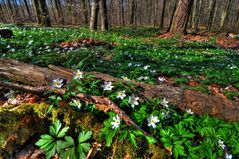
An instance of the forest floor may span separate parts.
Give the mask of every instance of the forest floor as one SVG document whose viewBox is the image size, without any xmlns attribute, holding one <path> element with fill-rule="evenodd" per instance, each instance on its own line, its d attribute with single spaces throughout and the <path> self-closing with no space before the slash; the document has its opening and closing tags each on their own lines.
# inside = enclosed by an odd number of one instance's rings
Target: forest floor
<svg viewBox="0 0 239 159">
<path fill-rule="evenodd" d="M 77 69 L 88 72 L 91 71 L 96 71 L 109 74 L 115 77 L 126 78 L 150 84 L 163 84 L 175 86 L 182 88 L 195 90 L 204 93 L 219 96 L 229 100 L 239 101 L 239 41 L 238 37 L 231 37 L 225 34 L 213 33 L 206 33 L 198 35 L 186 35 L 181 38 L 177 37 L 173 37 L 169 34 L 159 34 L 159 29 L 145 28 L 114 28 L 107 32 L 91 32 L 85 28 L 41 28 L 25 26 L 19 27 L 12 25 L 0 25 L 0 27 L 6 27 L 13 30 L 14 36 L 9 39 L 0 39 L 0 58 L 12 58 L 20 61 L 45 67 L 50 64 L 76 70 Z M 239 139 L 239 124 L 226 122 L 212 118 L 202 117 L 194 115 L 193 119 L 188 115 L 183 114 L 173 109 L 175 117 L 175 121 L 165 122 L 165 131 L 158 131 L 164 147 L 170 150 L 175 158 L 184 156 L 190 154 L 190 158 L 197 156 L 204 158 L 210 158 L 221 157 L 230 153 L 238 157 L 239 155 L 239 146 L 237 142 Z M 31 103 L 42 101 L 39 97 L 31 94 L 25 94 L 19 93 L 16 98 L 20 101 Z M 9 91 L 1 90 L 0 95 L 0 105 L 7 105 L 6 98 L 3 96 Z M 187 120 L 192 120 L 198 124 L 192 128 L 183 122 Z M 218 145 L 219 138 L 227 145 L 227 149 L 222 149 Z M 173 133 L 174 138 L 169 141 L 170 131 Z M 150 129 L 149 131 L 155 135 L 157 132 Z M 183 136 L 181 133 L 190 134 L 189 136 Z M 176 133 L 173 129 L 180 131 L 180 133 Z M 182 121 L 183 127 L 177 120 Z M 216 124 L 219 128 L 214 128 Z M 226 126 L 219 127 L 220 124 Z M 235 129 L 232 133 L 230 129 Z M 144 110 L 140 109 L 138 113 Z M 226 138 L 231 135 L 230 139 Z"/>
</svg>

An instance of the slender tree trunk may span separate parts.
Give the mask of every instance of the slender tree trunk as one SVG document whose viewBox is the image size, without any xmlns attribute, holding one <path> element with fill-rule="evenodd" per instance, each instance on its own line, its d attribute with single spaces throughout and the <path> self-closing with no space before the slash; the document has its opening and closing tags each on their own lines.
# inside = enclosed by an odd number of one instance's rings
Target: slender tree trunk
<svg viewBox="0 0 239 159">
<path fill-rule="evenodd" d="M 168 32 L 169 32 L 172 25 L 173 20 L 175 12 L 176 12 L 177 5 L 178 1 L 177 0 L 175 5 L 171 4 L 173 5 L 173 9 L 171 10 L 173 10 L 171 15 L 170 16 L 169 21 L 170 19 L 169 23 L 169 25 L 167 31 Z M 167 12 L 170 13 L 170 10 Z M 169 9 L 170 9 L 170 8 L 169 7 Z"/>
<path fill-rule="evenodd" d="M 37 23 L 38 24 L 40 25 L 42 23 L 41 16 L 40 5 L 38 0 L 33 0 L 33 4 L 36 17 Z"/>
<path fill-rule="evenodd" d="M 51 27 L 51 24 L 50 17 L 46 3 L 46 0 L 42 0 L 40 1 L 40 5 L 42 12 L 42 17 L 41 15 L 42 22 L 41 26 L 42 24 L 42 26 Z"/>
<path fill-rule="evenodd" d="M 108 30 L 108 24 L 107 15 L 106 0 L 99 0 L 99 11 L 101 23 L 101 30 L 104 31 Z"/>
<path fill-rule="evenodd" d="M 199 30 L 200 18 L 199 14 L 202 12 L 203 6 L 203 0 L 197 0 L 199 1 L 198 4 L 197 15 L 195 17 L 195 22 L 194 33 L 197 33 Z"/>
<path fill-rule="evenodd" d="M 90 30 L 92 31 L 97 30 L 98 17 L 98 13 L 99 7 L 98 0 L 94 0 L 92 1 L 91 12 L 90 26 Z"/>
<path fill-rule="evenodd" d="M 27 0 L 23 0 L 24 4 L 26 8 L 26 10 L 30 20 L 32 20 L 32 18 L 29 6 L 27 2 Z"/>
<path fill-rule="evenodd" d="M 125 18 L 124 13 L 125 15 L 124 6 L 124 0 L 121 0 L 121 15 L 122 23 L 123 27 L 125 24 Z"/>
<path fill-rule="evenodd" d="M 136 8 L 135 0 L 131 0 L 131 3 L 130 8 L 131 6 L 130 11 L 130 25 L 132 26 L 134 23 L 135 14 Z"/>
<path fill-rule="evenodd" d="M 81 0 L 82 7 L 84 16 L 84 24 L 87 25 L 88 25 L 89 21 L 88 23 L 88 12 L 87 7 L 85 1 L 86 0 Z"/>
<path fill-rule="evenodd" d="M 161 13 L 160 21 L 160 25 L 159 25 L 161 29 L 163 28 L 164 24 L 165 8 L 166 0 L 163 0 L 162 4 Z"/>
<path fill-rule="evenodd" d="M 64 21 L 63 13 L 61 5 L 61 1 L 59 0 L 55 0 L 57 7 L 59 17 L 59 21 L 61 24 L 65 24 L 65 19 Z"/>
<path fill-rule="evenodd" d="M 216 0 L 213 0 L 213 2 L 212 0 L 209 8 L 210 12 L 209 10 L 209 16 L 206 31 L 207 29 L 207 31 L 211 29 L 213 22 L 215 9 L 216 7 Z"/>
<path fill-rule="evenodd" d="M 222 11 L 221 19 L 220 23 L 220 27 L 222 28 L 225 27 L 225 20 L 228 15 L 231 2 L 231 0 L 227 0 L 225 8 L 226 9 Z"/>
<path fill-rule="evenodd" d="M 171 27 L 170 28 L 170 32 L 173 34 L 186 34 L 186 30 L 189 17 L 190 11 L 192 0 L 179 0 L 177 8 L 174 14 L 174 15 Z"/>
</svg>

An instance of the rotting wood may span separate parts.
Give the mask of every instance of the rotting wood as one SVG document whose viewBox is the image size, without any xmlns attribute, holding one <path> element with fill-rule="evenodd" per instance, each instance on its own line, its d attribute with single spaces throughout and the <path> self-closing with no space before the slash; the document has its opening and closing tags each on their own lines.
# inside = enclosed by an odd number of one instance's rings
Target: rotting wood
<svg viewBox="0 0 239 159">
<path fill-rule="evenodd" d="M 107 74 L 96 72 L 86 72 L 86 74 L 94 75 L 94 78 L 106 81 L 119 82 L 126 84 L 131 83 L 141 88 L 142 89 L 141 96 L 145 98 L 166 98 L 170 102 L 180 109 L 184 111 L 187 109 L 190 109 L 197 114 L 201 115 L 206 113 L 212 116 L 223 119 L 229 121 L 239 121 L 239 103 L 234 101 L 227 101 L 221 97 L 210 95 L 205 94 L 191 90 L 185 90 L 181 88 L 172 86 L 164 85 L 151 85 L 137 82 L 133 81 L 126 81 L 122 79 L 111 76 Z M 15 83 L 17 82 L 24 84 L 28 86 L 33 86 L 37 89 L 43 88 L 49 86 L 52 80 L 58 78 L 63 79 L 67 81 L 71 80 L 74 74 L 74 70 L 59 67 L 51 65 L 47 68 L 44 68 L 29 64 L 24 63 L 11 59 L 0 59 L 0 75 L 5 78 Z M 0 86 L 5 87 L 6 83 L 1 82 Z"/>
</svg>

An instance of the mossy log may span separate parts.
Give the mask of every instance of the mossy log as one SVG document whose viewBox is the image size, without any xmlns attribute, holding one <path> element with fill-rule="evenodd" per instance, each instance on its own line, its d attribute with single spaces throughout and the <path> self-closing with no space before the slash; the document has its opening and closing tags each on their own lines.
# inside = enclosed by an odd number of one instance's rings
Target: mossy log
<svg viewBox="0 0 239 159">
<path fill-rule="evenodd" d="M 209 95 L 198 92 L 191 90 L 187 90 L 177 87 L 165 85 L 151 85 L 143 83 L 132 81 L 125 81 L 122 79 L 113 77 L 107 74 L 96 72 L 86 72 L 86 74 L 92 75 L 97 79 L 107 81 L 118 82 L 122 82 L 126 84 L 129 82 L 141 88 L 141 95 L 146 98 L 166 98 L 170 102 L 174 104 L 180 109 L 184 111 L 187 109 L 190 109 L 197 114 L 201 115 L 206 113 L 212 116 L 223 119 L 229 121 L 239 121 L 239 103 L 234 101 L 230 101 L 218 96 Z M 53 79 L 59 78 L 63 79 L 67 81 L 71 80 L 74 74 L 74 70 L 49 65 L 48 68 L 44 68 L 29 64 L 24 63 L 11 59 L 0 59 L 0 75 L 4 78 L 16 83 L 21 83 L 28 86 L 34 86 L 23 89 L 24 90 L 29 91 L 37 93 L 42 93 L 49 89 L 49 85 Z M 5 87 L 12 87 L 3 82 L 0 82 L 0 86 Z M 12 88 L 18 88 L 17 86 Z"/>
</svg>

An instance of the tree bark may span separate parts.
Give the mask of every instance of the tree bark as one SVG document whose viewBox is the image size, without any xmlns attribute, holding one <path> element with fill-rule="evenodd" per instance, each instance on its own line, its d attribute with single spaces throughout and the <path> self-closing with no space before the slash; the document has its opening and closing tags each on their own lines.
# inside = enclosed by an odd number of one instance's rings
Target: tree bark
<svg viewBox="0 0 239 159">
<path fill-rule="evenodd" d="M 227 0 L 225 8 L 226 9 L 222 11 L 221 19 L 220 26 L 221 28 L 225 27 L 225 19 L 226 19 L 228 15 L 231 2 L 231 0 Z"/>
<path fill-rule="evenodd" d="M 212 0 L 214 1 L 211 1 L 209 8 L 209 16 L 206 30 L 209 31 L 211 29 L 213 22 L 215 9 L 216 7 L 216 0 Z"/>
<path fill-rule="evenodd" d="M 106 0 L 99 0 L 99 12 L 101 23 L 101 30 L 104 31 L 108 30 L 108 26 L 107 15 Z"/>
<path fill-rule="evenodd" d="M 84 24 L 87 25 L 88 25 L 88 12 L 87 7 L 85 1 L 86 0 L 81 0 L 82 7 L 84 16 Z"/>
<path fill-rule="evenodd" d="M 133 26 L 134 24 L 134 20 L 135 16 L 136 8 L 135 0 L 131 0 L 130 11 L 130 25 Z"/>
<path fill-rule="evenodd" d="M 97 30 L 98 17 L 99 5 L 99 3 L 98 5 L 99 0 L 93 0 L 92 2 L 91 11 L 90 26 L 90 30 L 92 31 Z"/>
<path fill-rule="evenodd" d="M 198 2 L 197 10 L 195 18 L 195 22 L 194 33 L 197 33 L 199 31 L 200 17 L 201 16 L 199 16 L 202 11 L 203 7 L 203 0 L 198 0 L 197 4 Z"/>
<path fill-rule="evenodd" d="M 170 29 L 170 31 L 172 34 L 179 35 L 186 34 L 186 30 L 189 17 L 191 6 L 192 0 L 179 0 L 176 10 L 174 14 L 174 15 Z"/>
<path fill-rule="evenodd" d="M 161 29 L 163 28 L 164 24 L 165 8 L 166 0 L 163 0 L 162 5 L 161 12 L 160 17 L 161 15 L 160 21 L 160 25 L 159 25 Z"/>
<path fill-rule="evenodd" d="M 36 17 L 37 23 L 38 24 L 40 25 L 42 23 L 41 16 L 40 5 L 38 0 L 33 0 L 33 4 Z"/>
<path fill-rule="evenodd" d="M 51 24 L 49 12 L 47 7 L 46 0 L 41 0 L 40 3 L 41 10 L 42 12 L 42 17 L 41 15 L 42 22 L 41 20 L 42 23 L 41 24 L 42 26 L 51 27 Z"/>
<path fill-rule="evenodd" d="M 27 2 L 27 0 L 23 0 L 24 4 L 26 8 L 27 13 L 30 19 L 31 21 L 32 19 L 32 18 L 29 6 Z"/>
<path fill-rule="evenodd" d="M 239 110 L 238 103 L 231 101 L 226 101 L 221 97 L 203 94 L 195 91 L 182 89 L 177 87 L 165 85 L 151 85 L 137 82 L 133 81 L 128 82 L 118 78 L 116 78 L 106 74 L 97 72 L 88 72 L 87 74 L 93 75 L 97 79 L 103 80 L 104 81 L 121 82 L 127 85 L 129 83 L 133 84 L 142 89 L 140 96 L 144 98 L 165 98 L 182 110 L 190 109 L 194 112 L 200 115 L 207 113 L 210 115 L 229 121 L 239 121 Z M 47 90 L 42 88 L 48 88 L 53 79 L 59 78 L 63 79 L 67 81 L 71 80 L 74 74 L 72 70 L 49 65 L 48 69 L 28 64 L 23 63 L 15 60 L 9 59 L 0 59 L 0 76 L 16 83 L 19 82 L 26 85 L 35 87 L 39 88 L 38 93 L 42 93 Z M 0 86 L 5 87 L 7 84 L 3 82 L 0 82 Z"/>
</svg>

